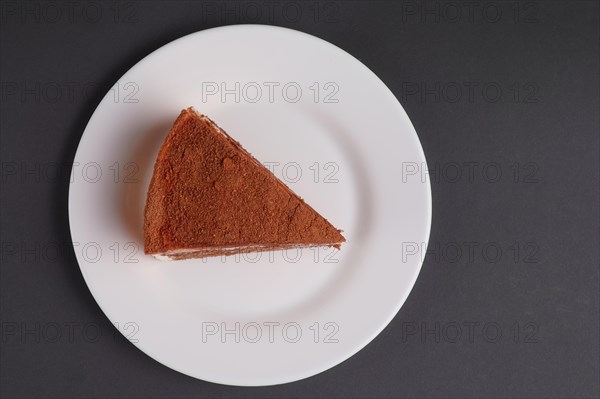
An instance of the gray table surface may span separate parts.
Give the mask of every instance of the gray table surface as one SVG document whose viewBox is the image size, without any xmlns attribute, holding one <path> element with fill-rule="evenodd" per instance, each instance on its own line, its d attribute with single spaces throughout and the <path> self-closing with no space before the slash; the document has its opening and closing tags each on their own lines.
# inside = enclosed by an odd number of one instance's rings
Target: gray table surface
<svg viewBox="0 0 600 399">
<path fill-rule="evenodd" d="M 594 1 L 488 1 L 454 2 L 432 1 L 258 2 L 177 1 L 148 1 L 2 2 L 0 10 L 1 130 L 1 350 L 0 393 L 2 397 L 143 397 L 147 398 L 228 397 L 414 397 L 418 398 L 599 397 L 599 374 L 599 3 Z M 273 387 L 245 388 L 216 385 L 184 376 L 154 361 L 125 340 L 115 338 L 116 331 L 94 301 L 83 280 L 70 245 L 67 209 L 69 169 L 83 129 L 101 98 L 125 71 L 150 52 L 181 36 L 211 27 L 241 23 L 265 23 L 301 30 L 329 41 L 360 59 L 384 81 L 401 102 L 415 125 L 432 171 L 433 219 L 429 252 L 412 293 L 390 325 L 357 355 L 328 371 L 299 382 Z M 102 331 L 98 339 L 91 339 L 90 328 Z"/>
</svg>

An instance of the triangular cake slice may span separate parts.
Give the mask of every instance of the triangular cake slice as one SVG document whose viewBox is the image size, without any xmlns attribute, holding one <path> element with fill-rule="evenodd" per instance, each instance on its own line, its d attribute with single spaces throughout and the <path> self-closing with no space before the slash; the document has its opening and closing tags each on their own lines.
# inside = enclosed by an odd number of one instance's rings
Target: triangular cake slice
<svg viewBox="0 0 600 399">
<path fill-rule="evenodd" d="M 337 229 L 293 192 L 226 133 L 206 116 L 197 114 L 191 107 L 182 111 L 176 120 L 160 150 L 155 166 L 148 193 L 144 218 L 144 252 L 163 260 L 184 259 L 311 246 L 332 246 L 338 248 L 345 239 Z"/>
</svg>

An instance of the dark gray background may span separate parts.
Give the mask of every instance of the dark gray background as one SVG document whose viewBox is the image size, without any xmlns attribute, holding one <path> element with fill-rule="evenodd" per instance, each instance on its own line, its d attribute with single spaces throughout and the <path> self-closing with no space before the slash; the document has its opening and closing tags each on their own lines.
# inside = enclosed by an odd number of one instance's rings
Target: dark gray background
<svg viewBox="0 0 600 399">
<path fill-rule="evenodd" d="M 335 397 L 599 397 L 599 365 L 599 7 L 596 1 L 479 2 L 361 1 L 317 3 L 309 0 L 274 4 L 261 0 L 249 3 L 139 1 L 135 2 L 55 2 L 55 9 L 42 2 L 2 2 L 1 30 L 1 153 L 2 157 L 1 224 L 2 242 L 1 303 L 2 338 L 0 383 L 2 397 Z M 282 386 L 249 389 L 212 384 L 184 376 L 152 360 L 127 341 L 113 338 L 116 332 L 96 304 L 84 283 L 71 248 L 67 214 L 68 168 L 55 179 L 42 172 L 50 165 L 71 163 L 81 134 L 99 101 L 124 72 L 153 50 L 183 35 L 211 27 L 248 22 L 281 25 L 316 35 L 348 51 L 372 69 L 402 102 L 419 135 L 433 175 L 433 221 L 429 253 L 411 295 L 390 325 L 367 347 L 347 361 L 315 377 Z M 99 327 L 103 335 L 95 342 L 82 332 L 85 326 Z M 52 249 L 57 242 L 62 248 L 57 257 Z M 82 93 L 81 88 L 92 85 L 98 89 Z M 64 95 L 56 100 L 56 86 Z M 41 173 L 26 172 L 39 166 Z M 54 336 L 57 325 L 63 336 Z M 463 333 L 456 339 L 457 325 Z"/>
</svg>

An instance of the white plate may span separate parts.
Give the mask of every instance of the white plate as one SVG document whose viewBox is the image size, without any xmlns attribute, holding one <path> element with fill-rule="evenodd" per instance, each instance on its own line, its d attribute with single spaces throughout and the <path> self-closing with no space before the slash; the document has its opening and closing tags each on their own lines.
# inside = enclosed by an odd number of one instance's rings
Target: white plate
<svg viewBox="0 0 600 399">
<path fill-rule="evenodd" d="M 150 54 L 127 72 L 104 98 L 87 125 L 76 154 L 69 196 L 70 225 L 77 259 L 89 289 L 106 315 L 137 347 L 166 366 L 196 378 L 231 385 L 268 385 L 290 382 L 317 374 L 344 361 L 369 343 L 393 318 L 411 291 L 422 264 L 421 253 L 428 240 L 431 217 L 431 186 L 415 171 L 425 167 L 425 157 L 412 124 L 396 98 L 372 72 L 352 56 L 329 43 L 309 35 L 284 28 L 255 25 L 238 25 L 207 30 L 183 37 Z M 143 254 L 142 223 L 146 193 L 157 151 L 179 111 L 190 105 L 211 117 L 263 163 L 269 162 L 275 174 L 344 233 L 348 241 L 339 251 L 324 249 L 293 252 L 171 262 L 161 262 Z"/>
</svg>

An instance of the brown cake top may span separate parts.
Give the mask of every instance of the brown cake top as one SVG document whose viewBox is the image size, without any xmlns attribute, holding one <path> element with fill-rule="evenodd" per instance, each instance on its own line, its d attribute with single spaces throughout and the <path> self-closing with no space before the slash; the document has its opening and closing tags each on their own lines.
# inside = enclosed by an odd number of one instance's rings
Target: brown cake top
<svg viewBox="0 0 600 399">
<path fill-rule="evenodd" d="M 307 204 L 209 119 L 190 108 L 181 112 L 170 131 L 158 155 L 148 193 L 144 219 L 145 253 L 156 254 L 174 250 L 227 246 L 295 244 L 303 245 L 318 244 L 324 245 L 345 242 L 339 231 Z"/>
</svg>

